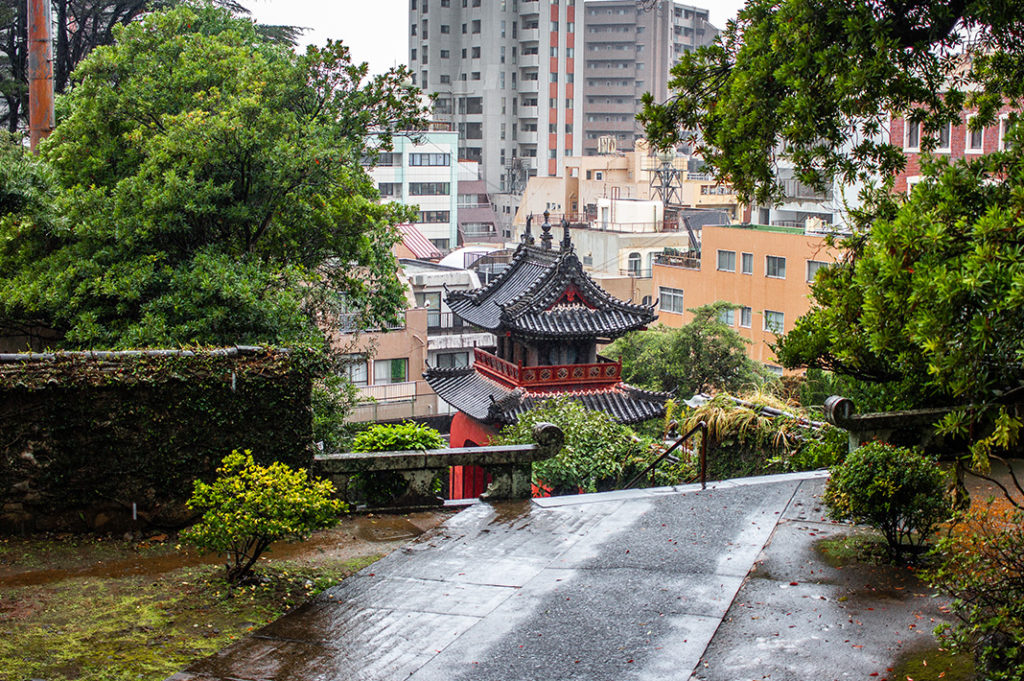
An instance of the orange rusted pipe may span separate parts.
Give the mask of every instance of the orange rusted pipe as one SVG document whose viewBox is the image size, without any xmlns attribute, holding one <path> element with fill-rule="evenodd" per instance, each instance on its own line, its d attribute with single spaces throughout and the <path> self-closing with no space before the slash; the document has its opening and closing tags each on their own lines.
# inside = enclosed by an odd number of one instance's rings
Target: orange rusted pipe
<svg viewBox="0 0 1024 681">
<path fill-rule="evenodd" d="M 28 0 L 28 40 L 29 44 L 28 61 L 30 146 L 32 151 L 36 152 L 39 141 L 49 135 L 55 127 L 52 43 L 52 26 L 49 0 Z"/>
</svg>

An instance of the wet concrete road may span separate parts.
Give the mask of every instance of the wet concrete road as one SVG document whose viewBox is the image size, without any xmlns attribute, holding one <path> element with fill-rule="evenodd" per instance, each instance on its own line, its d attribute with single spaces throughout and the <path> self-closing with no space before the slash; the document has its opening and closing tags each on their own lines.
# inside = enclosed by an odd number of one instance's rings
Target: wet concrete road
<svg viewBox="0 0 1024 681">
<path fill-rule="evenodd" d="M 799 673 L 787 673 L 786 661 L 778 661 L 776 679 L 825 679 L 815 647 L 806 647 L 823 629 L 813 608 L 800 612 L 805 624 L 791 630 L 784 616 L 828 593 L 828 585 L 801 586 L 791 574 L 805 569 L 807 511 L 822 483 L 822 474 L 803 474 L 720 483 L 705 491 L 690 488 L 630 491 L 499 505 L 479 504 L 458 514 L 433 533 L 392 554 L 252 636 L 172 677 L 173 681 L 283 680 L 322 681 L 411 679 L 415 681 L 582 679 L 690 679 L 695 670 L 702 680 L 764 678 L 764 661 L 772 656 L 807 661 Z M 846 646 L 858 656 L 870 645 L 879 662 L 886 656 L 886 640 L 852 642 L 842 609 L 843 623 L 827 622 L 828 643 Z M 772 622 L 749 619 L 741 611 L 743 600 L 756 601 Z M 767 574 L 774 570 L 795 585 L 789 594 Z M 822 523 L 821 531 L 835 531 L 831 524 Z M 789 640 L 793 651 L 779 644 Z"/>
</svg>

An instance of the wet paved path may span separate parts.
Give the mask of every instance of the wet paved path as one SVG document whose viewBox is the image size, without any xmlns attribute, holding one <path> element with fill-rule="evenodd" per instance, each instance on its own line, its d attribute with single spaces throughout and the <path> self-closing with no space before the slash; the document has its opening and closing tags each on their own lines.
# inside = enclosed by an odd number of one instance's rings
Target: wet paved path
<svg viewBox="0 0 1024 681">
<path fill-rule="evenodd" d="M 689 679 L 695 669 L 705 669 L 702 659 L 727 611 L 782 517 L 800 521 L 804 502 L 821 486 L 822 473 L 811 473 L 719 483 L 705 491 L 691 488 L 628 491 L 497 505 L 478 504 L 453 517 L 437 531 L 392 554 L 276 622 L 172 678 L 176 681 L 277 680 L 314 681 L 439 680 Z M 720 656 L 756 651 L 749 635 L 723 626 L 722 638 L 732 631 L 738 638 L 716 653 Z"/>
</svg>

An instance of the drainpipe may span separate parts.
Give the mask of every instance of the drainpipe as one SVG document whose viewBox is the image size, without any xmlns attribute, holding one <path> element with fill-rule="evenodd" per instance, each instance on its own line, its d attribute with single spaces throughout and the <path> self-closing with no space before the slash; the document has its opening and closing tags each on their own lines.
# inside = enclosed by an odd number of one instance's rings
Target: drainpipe
<svg viewBox="0 0 1024 681">
<path fill-rule="evenodd" d="M 29 94 L 30 146 L 33 153 L 38 153 L 37 149 L 39 142 L 50 134 L 55 127 L 51 11 L 49 0 L 27 0 L 28 14 L 28 40 L 29 44 L 28 63 Z"/>
</svg>

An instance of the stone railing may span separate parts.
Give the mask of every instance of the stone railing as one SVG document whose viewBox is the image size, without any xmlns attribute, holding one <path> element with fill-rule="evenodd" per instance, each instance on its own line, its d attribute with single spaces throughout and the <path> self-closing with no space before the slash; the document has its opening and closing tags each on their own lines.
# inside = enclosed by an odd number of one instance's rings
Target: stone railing
<svg viewBox="0 0 1024 681">
<path fill-rule="evenodd" d="M 825 418 L 828 422 L 848 432 L 850 453 L 869 441 L 878 440 L 901 446 L 920 446 L 930 450 L 941 446 L 943 438 L 936 432 L 935 426 L 939 420 L 956 407 L 941 407 L 862 414 L 855 414 L 855 407 L 852 400 L 834 394 L 825 400 L 824 407 Z"/>
<path fill-rule="evenodd" d="M 458 448 L 414 451 L 360 452 L 321 454 L 314 458 L 319 473 L 331 479 L 341 494 L 347 496 L 351 477 L 358 474 L 392 472 L 400 474 L 406 482 L 406 489 L 389 503 L 388 508 L 432 507 L 443 505 L 443 500 L 434 493 L 433 482 L 437 476 L 443 474 L 452 466 L 482 466 L 492 477 L 492 482 L 482 497 L 490 500 L 530 498 L 531 494 L 532 462 L 554 457 L 559 452 L 564 441 L 564 435 L 560 428 L 549 423 L 538 423 L 532 431 L 535 444 Z"/>
</svg>

